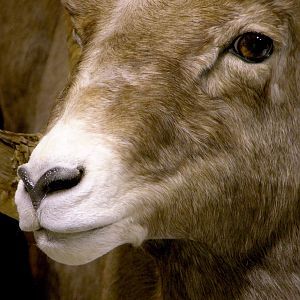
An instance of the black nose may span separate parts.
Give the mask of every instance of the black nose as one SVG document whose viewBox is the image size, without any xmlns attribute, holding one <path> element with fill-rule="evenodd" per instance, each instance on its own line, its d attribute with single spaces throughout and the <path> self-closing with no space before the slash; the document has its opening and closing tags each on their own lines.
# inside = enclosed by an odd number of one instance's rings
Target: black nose
<svg viewBox="0 0 300 300">
<path fill-rule="evenodd" d="M 38 208 L 41 202 L 46 196 L 48 194 L 57 191 L 65 190 L 70 189 L 77 185 L 81 181 L 84 171 L 82 167 L 75 168 L 73 169 L 58 167 L 53 168 L 45 172 L 38 180 L 35 185 L 30 177 L 29 173 L 24 166 L 18 169 L 18 174 L 24 183 L 26 190 L 29 194 L 32 201 L 34 207 Z"/>
</svg>

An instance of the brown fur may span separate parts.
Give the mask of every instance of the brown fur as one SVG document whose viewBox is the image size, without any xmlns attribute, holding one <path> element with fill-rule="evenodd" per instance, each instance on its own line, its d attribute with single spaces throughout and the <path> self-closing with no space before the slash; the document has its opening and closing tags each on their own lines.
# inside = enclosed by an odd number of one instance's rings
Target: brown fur
<svg viewBox="0 0 300 300">
<path fill-rule="evenodd" d="M 69 66 L 67 48 L 64 10 L 59 1 L 51 0 L 14 0 L 10 1 L 0 0 L 0 25 L 1 38 L 0 43 L 1 47 L 0 64 L 0 102 L 3 115 L 3 129 L 18 132 L 36 132 L 45 126 L 55 98 L 67 80 Z M 59 264 L 47 258 L 36 246 L 32 236 L 28 233 L 27 238 L 29 249 L 29 258 L 34 284 L 33 298 L 39 300 L 46 299 L 61 300 L 99 299 L 102 293 L 101 281 L 94 278 L 101 272 L 103 263 L 100 259 L 85 266 L 77 267 L 71 267 Z M 5 260 L 14 259 L 18 269 L 18 273 L 22 274 L 21 269 L 21 264 L 16 257 L 6 257 Z M 9 245 L 10 240 L 1 240 L 8 247 L 15 247 L 15 244 Z M 13 286 L 11 282 L 9 286 L 3 287 L 2 292 L 7 291 Z M 12 255 L 21 249 L 9 248 Z M 1 278 L 7 278 L 7 274 L 3 273 L 6 269 L 2 269 Z M 5 228 L 8 233 L 10 223 L 8 221 Z M 24 296 L 25 291 L 16 291 Z M 28 282 L 28 278 L 22 277 L 22 280 Z M 21 259 L 25 259 L 24 253 Z M 28 262 L 22 261 L 22 265 Z M 15 236 L 20 235 L 19 231 Z"/>
<path fill-rule="evenodd" d="M 4 124 L 4 129 L 19 132 L 37 132 L 45 123 L 49 116 L 49 112 L 52 106 L 54 99 L 65 83 L 68 73 L 67 50 L 66 45 L 63 12 L 59 1 L 47 0 L 40 1 L 38 5 L 35 1 L 6 1 L 0 1 L 1 34 L 0 79 L 0 94 L 1 108 L 3 112 Z"/>
<path fill-rule="evenodd" d="M 91 131 L 112 136 L 119 141 L 119 149 L 134 186 L 142 186 L 144 191 L 135 207 L 135 218 L 148 229 L 153 240 L 147 241 L 137 252 L 136 262 L 125 252 L 128 266 L 122 256 L 119 275 L 111 277 L 107 284 L 113 287 L 109 295 L 105 294 L 104 299 L 215 299 L 296 299 L 300 298 L 299 207 L 300 159 L 299 116 L 300 10 L 299 1 L 255 0 L 234 1 L 169 1 L 157 0 L 107 1 L 69 1 L 65 4 L 74 18 L 74 23 L 83 44 L 83 54 L 71 81 L 53 113 L 49 129 L 62 115 L 83 120 Z M 266 62 L 254 65 L 245 63 L 227 53 L 226 49 L 242 29 L 248 31 L 261 31 L 274 40 L 274 53 Z M 145 282 L 145 267 L 135 268 L 136 276 L 126 276 L 150 254 L 153 260 L 149 259 L 149 282 Z M 154 288 L 155 273 L 153 267 L 154 261 L 160 279 Z M 148 283 L 153 287 L 147 296 L 144 289 Z M 114 251 L 115 255 L 123 252 L 121 248 Z M 107 257 L 114 267 L 115 260 Z M 105 267 L 104 276 L 110 276 Z"/>
</svg>

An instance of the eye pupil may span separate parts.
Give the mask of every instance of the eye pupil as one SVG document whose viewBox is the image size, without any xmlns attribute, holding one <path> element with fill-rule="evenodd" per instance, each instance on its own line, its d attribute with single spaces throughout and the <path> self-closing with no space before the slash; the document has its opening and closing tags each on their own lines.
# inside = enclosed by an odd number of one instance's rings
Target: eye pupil
<svg viewBox="0 0 300 300">
<path fill-rule="evenodd" d="M 248 32 L 238 37 L 233 43 L 232 52 L 247 62 L 256 63 L 262 62 L 272 54 L 273 48 L 273 43 L 272 39 L 262 34 L 253 32 Z"/>
</svg>

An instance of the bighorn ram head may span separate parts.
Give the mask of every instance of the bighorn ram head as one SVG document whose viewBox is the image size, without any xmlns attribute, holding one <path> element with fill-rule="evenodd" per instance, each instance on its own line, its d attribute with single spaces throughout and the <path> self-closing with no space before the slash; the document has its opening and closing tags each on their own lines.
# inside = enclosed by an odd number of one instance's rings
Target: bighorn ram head
<svg viewBox="0 0 300 300">
<path fill-rule="evenodd" d="M 300 145 L 300 114 L 299 1 L 268 0 L 264 1 L 224 1 L 112 0 L 108 1 L 94 0 L 83 1 L 65 0 L 65 4 L 73 18 L 77 39 L 82 48 L 82 56 L 69 84 L 58 101 L 44 136 L 34 151 L 28 163 L 20 167 L 18 173 L 21 178 L 16 195 L 21 229 L 34 232 L 38 246 L 53 259 L 68 264 L 82 264 L 92 260 L 125 243 L 139 244 L 148 239 L 188 239 L 198 241 L 219 256 L 241 257 L 271 242 L 299 221 Z"/>
</svg>

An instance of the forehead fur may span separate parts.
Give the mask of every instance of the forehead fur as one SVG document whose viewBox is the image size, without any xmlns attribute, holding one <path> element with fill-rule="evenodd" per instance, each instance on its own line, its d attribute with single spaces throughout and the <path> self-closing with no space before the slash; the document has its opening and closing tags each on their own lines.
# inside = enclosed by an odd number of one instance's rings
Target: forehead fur
<svg viewBox="0 0 300 300">
<path fill-rule="evenodd" d="M 206 0 L 200 1 L 191 0 L 187 1 L 144 0 L 100 1 L 95 0 L 83 1 L 71 1 L 67 1 L 67 6 L 72 8 L 72 12 L 89 21 L 88 27 L 96 26 L 95 30 L 99 36 L 104 31 L 106 37 L 113 32 L 126 32 L 127 35 L 132 31 L 141 35 L 144 28 L 144 33 L 155 32 L 155 34 L 161 32 L 166 32 L 165 36 L 168 36 L 168 29 L 178 29 L 177 33 L 182 29 L 182 35 L 186 34 L 189 36 L 193 33 L 191 29 L 197 29 L 197 23 L 203 23 L 203 27 L 221 27 L 226 26 L 235 30 L 248 24 L 258 24 L 270 28 L 269 32 L 274 32 L 274 39 L 276 39 L 276 28 L 280 27 L 287 19 L 295 23 L 300 21 L 300 5 L 299 1 L 292 0 L 288 1 L 270 0 L 261 1 L 247 0 L 238 1 L 234 0 L 230 1 L 219 0 L 211 2 Z M 147 29 L 142 27 L 147 25 Z M 260 27 L 256 29 L 260 32 Z M 93 30 L 88 30 L 89 34 Z"/>
<path fill-rule="evenodd" d="M 164 7 L 173 6 L 186 6 L 202 8 L 214 7 L 218 7 L 222 6 L 227 7 L 235 7 L 238 9 L 249 6 L 260 7 L 264 6 L 275 9 L 279 11 L 285 11 L 294 14 L 298 11 L 300 6 L 299 1 L 295 0 L 289 0 L 285 1 L 277 0 L 264 0 L 260 1 L 250 0 L 231 0 L 227 1 L 221 0 L 212 1 L 204 0 L 200 1 L 192 0 L 186 1 L 178 0 L 174 1 L 162 0 L 111 0 L 107 1 L 99 0 L 88 0 L 84 1 L 78 0 L 61 0 L 64 6 L 72 12 L 80 14 L 81 13 L 85 13 L 92 10 L 102 10 L 108 7 L 114 8 L 118 10 L 127 8 L 127 13 L 129 8 L 143 8 L 152 6 L 153 7 L 158 7 L 163 4 Z"/>
</svg>

